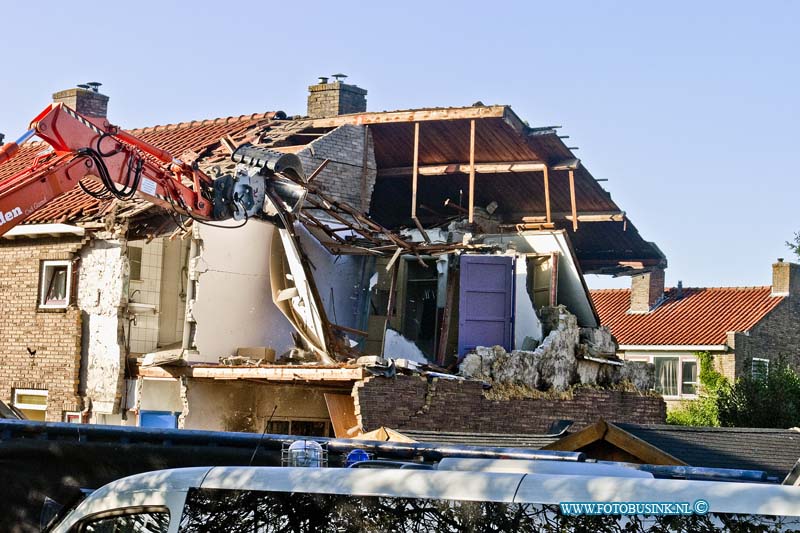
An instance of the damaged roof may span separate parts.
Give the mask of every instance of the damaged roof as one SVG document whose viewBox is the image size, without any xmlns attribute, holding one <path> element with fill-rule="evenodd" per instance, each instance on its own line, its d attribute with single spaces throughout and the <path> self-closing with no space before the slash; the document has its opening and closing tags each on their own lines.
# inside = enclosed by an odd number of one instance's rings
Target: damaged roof
<svg viewBox="0 0 800 533">
<path fill-rule="evenodd" d="M 375 222 L 391 230 L 412 226 L 409 203 L 396 201 L 399 197 L 410 198 L 415 122 L 420 125 L 418 205 L 424 206 L 419 218 L 423 226 L 431 227 L 458 213 L 445 206 L 446 199 L 458 206 L 467 200 L 462 193 L 468 189 L 471 120 L 475 120 L 475 159 L 476 167 L 475 205 L 481 208 L 494 202 L 498 205 L 495 217 L 506 223 L 510 232 L 524 218 L 543 218 L 546 213 L 544 167 L 548 169 L 550 210 L 555 227 L 569 230 L 583 273 L 618 273 L 631 269 L 667 265 L 663 253 L 652 243 L 644 240 L 609 194 L 574 155 L 554 126 L 530 127 L 507 105 L 482 106 L 432 108 L 352 114 L 320 119 L 300 118 L 287 119 L 282 112 L 262 113 L 134 129 L 130 133 L 187 161 L 200 161 L 204 167 L 220 166 L 223 171 L 233 164 L 219 139 L 229 137 L 236 146 L 247 142 L 281 152 L 297 152 L 341 125 L 368 125 L 374 144 L 377 177 L 368 213 Z M 137 200 L 121 206 L 114 200 L 96 200 L 75 189 L 28 217 L 24 223 L 84 223 L 101 220 L 115 208 L 115 216 L 128 219 L 148 209 L 148 204 Z M 34 142 L 24 145 L 15 159 L 0 167 L 0 180 L 28 167 L 46 145 Z M 571 221 L 573 192 L 579 223 Z"/>
<path fill-rule="evenodd" d="M 743 332 L 749 330 L 785 299 L 780 296 L 772 296 L 771 287 L 735 287 L 666 289 L 663 301 L 648 313 L 627 313 L 630 306 L 630 289 L 614 289 L 594 290 L 590 292 L 602 324 L 609 327 L 620 345 L 722 345 L 726 343 L 727 332 Z"/>
<path fill-rule="evenodd" d="M 236 136 L 255 127 L 270 122 L 277 116 L 276 112 L 263 113 L 155 126 L 130 130 L 130 133 L 179 157 L 188 152 L 192 152 L 200 156 L 207 155 L 220 145 L 220 138 L 226 136 Z M 99 200 L 83 193 L 78 187 L 53 201 L 26 218 L 24 224 L 61 223 L 78 223 L 100 220 L 114 209 L 117 210 L 117 216 L 135 215 L 152 206 L 141 200 L 133 200 L 123 203 L 113 200 Z M 31 166 L 36 156 L 50 149 L 44 142 L 29 142 L 21 147 L 19 154 L 7 163 L 0 166 L 0 180 L 7 178 Z"/>
</svg>

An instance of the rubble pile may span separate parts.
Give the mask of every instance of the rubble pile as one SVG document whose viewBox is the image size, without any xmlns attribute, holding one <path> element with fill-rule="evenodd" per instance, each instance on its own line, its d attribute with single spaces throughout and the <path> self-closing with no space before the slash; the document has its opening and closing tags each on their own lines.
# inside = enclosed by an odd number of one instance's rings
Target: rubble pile
<svg viewBox="0 0 800 533">
<path fill-rule="evenodd" d="M 501 346 L 477 347 L 474 352 L 466 355 L 459 367 L 459 374 L 463 377 L 485 381 L 491 384 L 522 386 L 541 391 L 561 392 L 577 385 L 608 387 L 628 383 L 640 391 L 650 391 L 654 385 L 654 370 L 650 363 L 622 361 L 615 357 L 616 343 L 607 328 L 579 328 L 576 317 L 561 306 L 553 308 L 546 323 L 551 329 L 539 346 L 534 351 L 516 350 L 509 353 Z"/>
</svg>

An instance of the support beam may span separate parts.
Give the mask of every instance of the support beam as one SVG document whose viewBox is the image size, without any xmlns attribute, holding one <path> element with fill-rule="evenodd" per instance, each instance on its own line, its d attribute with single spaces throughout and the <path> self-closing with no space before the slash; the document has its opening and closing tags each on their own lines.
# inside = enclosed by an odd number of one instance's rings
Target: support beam
<svg viewBox="0 0 800 533">
<path fill-rule="evenodd" d="M 375 112 L 356 114 L 342 115 L 335 117 L 314 119 L 310 121 L 310 128 L 334 128 L 346 124 L 355 124 L 359 125 L 370 124 L 409 123 L 414 122 L 497 118 L 509 119 L 508 114 L 519 123 L 518 128 L 522 128 L 522 121 L 506 106 L 479 106 L 477 107 L 451 108 L 432 108 L 402 111 L 380 112 Z"/>
<path fill-rule="evenodd" d="M 486 174 L 510 173 L 531 172 L 539 172 L 543 171 L 546 164 L 540 161 L 520 161 L 516 162 L 496 162 L 478 163 L 474 165 L 475 173 Z M 417 171 L 419 175 L 428 176 L 435 176 L 453 174 L 468 174 L 470 171 L 470 163 L 445 163 L 443 164 L 418 166 Z M 378 170 L 378 177 L 407 177 L 413 175 L 414 167 L 391 167 Z"/>
<path fill-rule="evenodd" d="M 412 176 L 412 198 L 411 215 L 412 219 L 416 219 L 417 192 L 418 186 L 418 165 L 419 143 L 419 129 L 420 125 L 417 121 L 414 125 L 413 159 Z"/>
<path fill-rule="evenodd" d="M 549 173 L 548 168 L 546 165 L 543 170 L 543 175 L 545 198 L 545 202 L 546 214 L 545 223 L 552 223 L 551 214 L 550 200 L 549 189 Z"/>
<path fill-rule="evenodd" d="M 469 187 L 468 210 L 468 221 L 471 225 L 474 220 L 474 198 L 475 176 L 475 137 L 476 123 L 473 118 L 470 122 L 470 150 Z"/>
<path fill-rule="evenodd" d="M 574 182 L 574 172 L 571 168 L 569 171 L 570 200 L 571 198 L 571 211 L 572 217 L 573 231 L 578 231 L 578 219 L 576 205 L 575 180 Z"/>
<path fill-rule="evenodd" d="M 551 214 L 553 220 L 557 220 L 564 219 L 572 221 L 576 220 L 579 222 L 623 222 L 625 219 L 625 212 L 584 212 L 580 213 L 575 211 L 569 212 L 556 212 Z M 547 222 L 547 216 L 521 216 L 522 222 L 535 223 Z"/>
</svg>

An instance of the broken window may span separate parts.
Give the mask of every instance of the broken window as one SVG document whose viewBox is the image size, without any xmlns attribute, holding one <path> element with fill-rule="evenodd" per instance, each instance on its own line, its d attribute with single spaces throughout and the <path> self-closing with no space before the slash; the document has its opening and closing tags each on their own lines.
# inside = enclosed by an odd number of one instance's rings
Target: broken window
<svg viewBox="0 0 800 533">
<path fill-rule="evenodd" d="M 45 421 L 46 409 L 47 409 L 48 391 L 37 389 L 15 389 L 14 396 L 13 406 L 23 413 L 28 420 Z"/>
<path fill-rule="evenodd" d="M 71 262 L 66 260 L 61 261 L 43 261 L 41 265 L 41 269 L 39 297 L 39 308 L 67 308 L 70 298 L 72 270 Z"/>
<path fill-rule="evenodd" d="M 528 291 L 536 311 L 540 311 L 543 307 L 556 305 L 557 301 L 557 254 L 551 254 L 547 255 L 530 255 L 526 257 L 527 273 L 527 285 Z"/>
<path fill-rule="evenodd" d="M 142 261 L 142 247 L 128 246 L 128 256 L 130 268 L 130 281 L 141 281 Z"/>
<path fill-rule="evenodd" d="M 308 436 L 327 437 L 332 435 L 329 421 L 313 420 L 271 420 L 267 427 L 267 433 L 285 435 Z"/>
</svg>

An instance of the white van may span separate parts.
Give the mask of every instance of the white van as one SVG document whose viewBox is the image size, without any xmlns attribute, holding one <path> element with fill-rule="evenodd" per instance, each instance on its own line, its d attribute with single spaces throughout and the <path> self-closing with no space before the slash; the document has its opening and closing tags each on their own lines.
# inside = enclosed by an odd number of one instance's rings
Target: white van
<svg viewBox="0 0 800 533">
<path fill-rule="evenodd" d="M 476 461 L 445 460 L 435 469 L 251 467 L 199 467 L 152 472 L 117 480 L 94 492 L 49 531 L 60 533 L 320 532 L 537 531 L 751 531 L 750 525 L 764 525 L 759 531 L 784 531 L 800 529 L 800 487 L 767 484 L 657 479 L 646 473 L 622 466 L 594 465 L 600 470 L 575 470 L 554 474 L 551 461 Z"/>
</svg>

